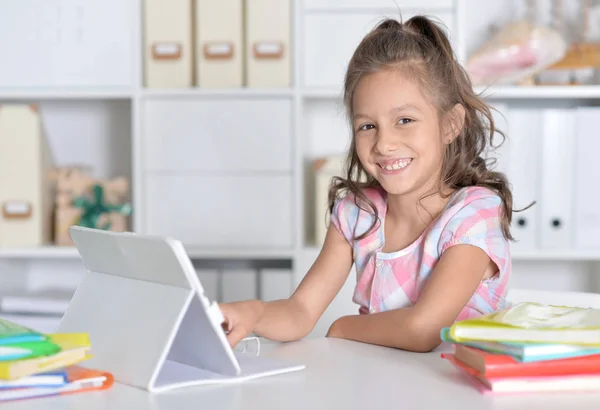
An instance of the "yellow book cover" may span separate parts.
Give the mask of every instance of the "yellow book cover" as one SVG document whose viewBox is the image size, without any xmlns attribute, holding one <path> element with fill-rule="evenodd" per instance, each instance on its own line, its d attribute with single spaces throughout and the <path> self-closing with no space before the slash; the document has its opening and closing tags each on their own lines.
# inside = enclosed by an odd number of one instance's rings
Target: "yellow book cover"
<svg viewBox="0 0 600 410">
<path fill-rule="evenodd" d="M 473 341 L 498 341 L 507 342 L 573 344 L 589 346 L 600 346 L 600 309 L 547 305 L 530 302 L 524 302 L 480 317 L 455 322 L 450 328 L 450 336 L 458 342 Z"/>
<path fill-rule="evenodd" d="M 0 379 L 8 380 L 12 380 L 35 374 L 63 368 L 81 362 L 90 358 L 90 353 L 91 345 L 88 333 L 75 333 L 71 334 L 47 334 L 48 337 L 62 349 L 58 352 L 51 355 L 18 360 L 0 362 Z"/>
</svg>

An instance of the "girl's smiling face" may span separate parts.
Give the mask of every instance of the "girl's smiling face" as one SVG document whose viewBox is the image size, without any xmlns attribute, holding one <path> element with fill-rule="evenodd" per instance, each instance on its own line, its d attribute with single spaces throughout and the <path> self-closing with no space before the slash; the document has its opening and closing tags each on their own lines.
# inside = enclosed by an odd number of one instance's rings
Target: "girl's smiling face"
<svg viewBox="0 0 600 410">
<path fill-rule="evenodd" d="M 415 192 L 423 193 L 435 188 L 440 180 L 445 148 L 450 141 L 448 137 L 444 138 L 436 107 L 425 98 L 418 84 L 404 76 L 400 70 L 387 69 L 364 76 L 359 82 L 353 95 L 352 120 L 357 155 L 366 171 L 375 178 L 390 195 L 400 195 Z"/>
</svg>

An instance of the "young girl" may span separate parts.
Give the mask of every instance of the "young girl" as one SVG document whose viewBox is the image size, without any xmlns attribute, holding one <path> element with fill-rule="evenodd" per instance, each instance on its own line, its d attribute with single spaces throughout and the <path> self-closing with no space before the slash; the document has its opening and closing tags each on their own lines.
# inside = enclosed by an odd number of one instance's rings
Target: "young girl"
<svg viewBox="0 0 600 410">
<path fill-rule="evenodd" d="M 474 92 L 466 73 L 457 62 L 445 33 L 431 20 L 420 15 L 402 23 L 389 19 L 379 24 L 358 46 L 346 70 L 344 99 L 353 133 L 345 177 L 334 181 L 330 194 L 331 223 L 319 256 L 290 299 L 269 302 L 249 301 L 220 305 L 226 320 L 229 342 L 234 346 L 251 332 L 275 341 L 294 341 L 306 336 L 345 282 L 354 263 L 358 279 L 353 300 L 360 306 L 359 314 L 339 318 L 330 328 L 328 336 L 422 352 L 429 351 L 440 345 L 440 329 L 458 320 L 485 314 L 503 307 L 507 283 L 511 270 L 509 247 L 512 198 L 505 176 L 488 169 L 482 155 L 489 150 L 495 130 L 490 109 Z"/>
</svg>

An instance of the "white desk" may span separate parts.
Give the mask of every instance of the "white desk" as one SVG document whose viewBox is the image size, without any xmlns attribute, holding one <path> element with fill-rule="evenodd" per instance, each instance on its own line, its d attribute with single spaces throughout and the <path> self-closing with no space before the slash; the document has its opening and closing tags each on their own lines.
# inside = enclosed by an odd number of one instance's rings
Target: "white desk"
<svg viewBox="0 0 600 410">
<path fill-rule="evenodd" d="M 440 358 L 440 351 L 427 354 L 417 354 L 336 339 L 314 339 L 290 344 L 261 346 L 261 354 L 305 363 L 308 367 L 302 371 L 225 386 L 207 386 L 183 389 L 172 392 L 150 395 L 141 390 L 118 384 L 107 391 L 86 393 L 60 397 L 45 398 L 2 404 L 2 410 L 40 410 L 85 409 L 136 410 L 141 409 L 164 410 L 195 410 L 244 409 L 263 410 L 300 409 L 304 410 L 371 409 L 436 409 L 451 410 L 507 409 L 511 410 L 556 409 L 598 410 L 600 406 L 600 394 L 558 394 L 491 397 L 482 395 L 469 385 L 450 364 Z"/>
</svg>

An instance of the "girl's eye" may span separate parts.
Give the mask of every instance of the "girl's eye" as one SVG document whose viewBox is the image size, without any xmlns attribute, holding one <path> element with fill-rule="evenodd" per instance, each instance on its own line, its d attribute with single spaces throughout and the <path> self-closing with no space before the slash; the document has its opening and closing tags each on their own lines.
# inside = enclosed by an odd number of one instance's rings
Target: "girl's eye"
<svg viewBox="0 0 600 410">
<path fill-rule="evenodd" d="M 375 128 L 376 127 L 372 124 L 365 124 L 360 127 L 359 127 L 358 131 L 367 131 Z"/>
<path fill-rule="evenodd" d="M 397 122 L 400 124 L 408 124 L 412 122 L 413 122 L 413 120 L 409 118 L 402 118 Z"/>
</svg>

